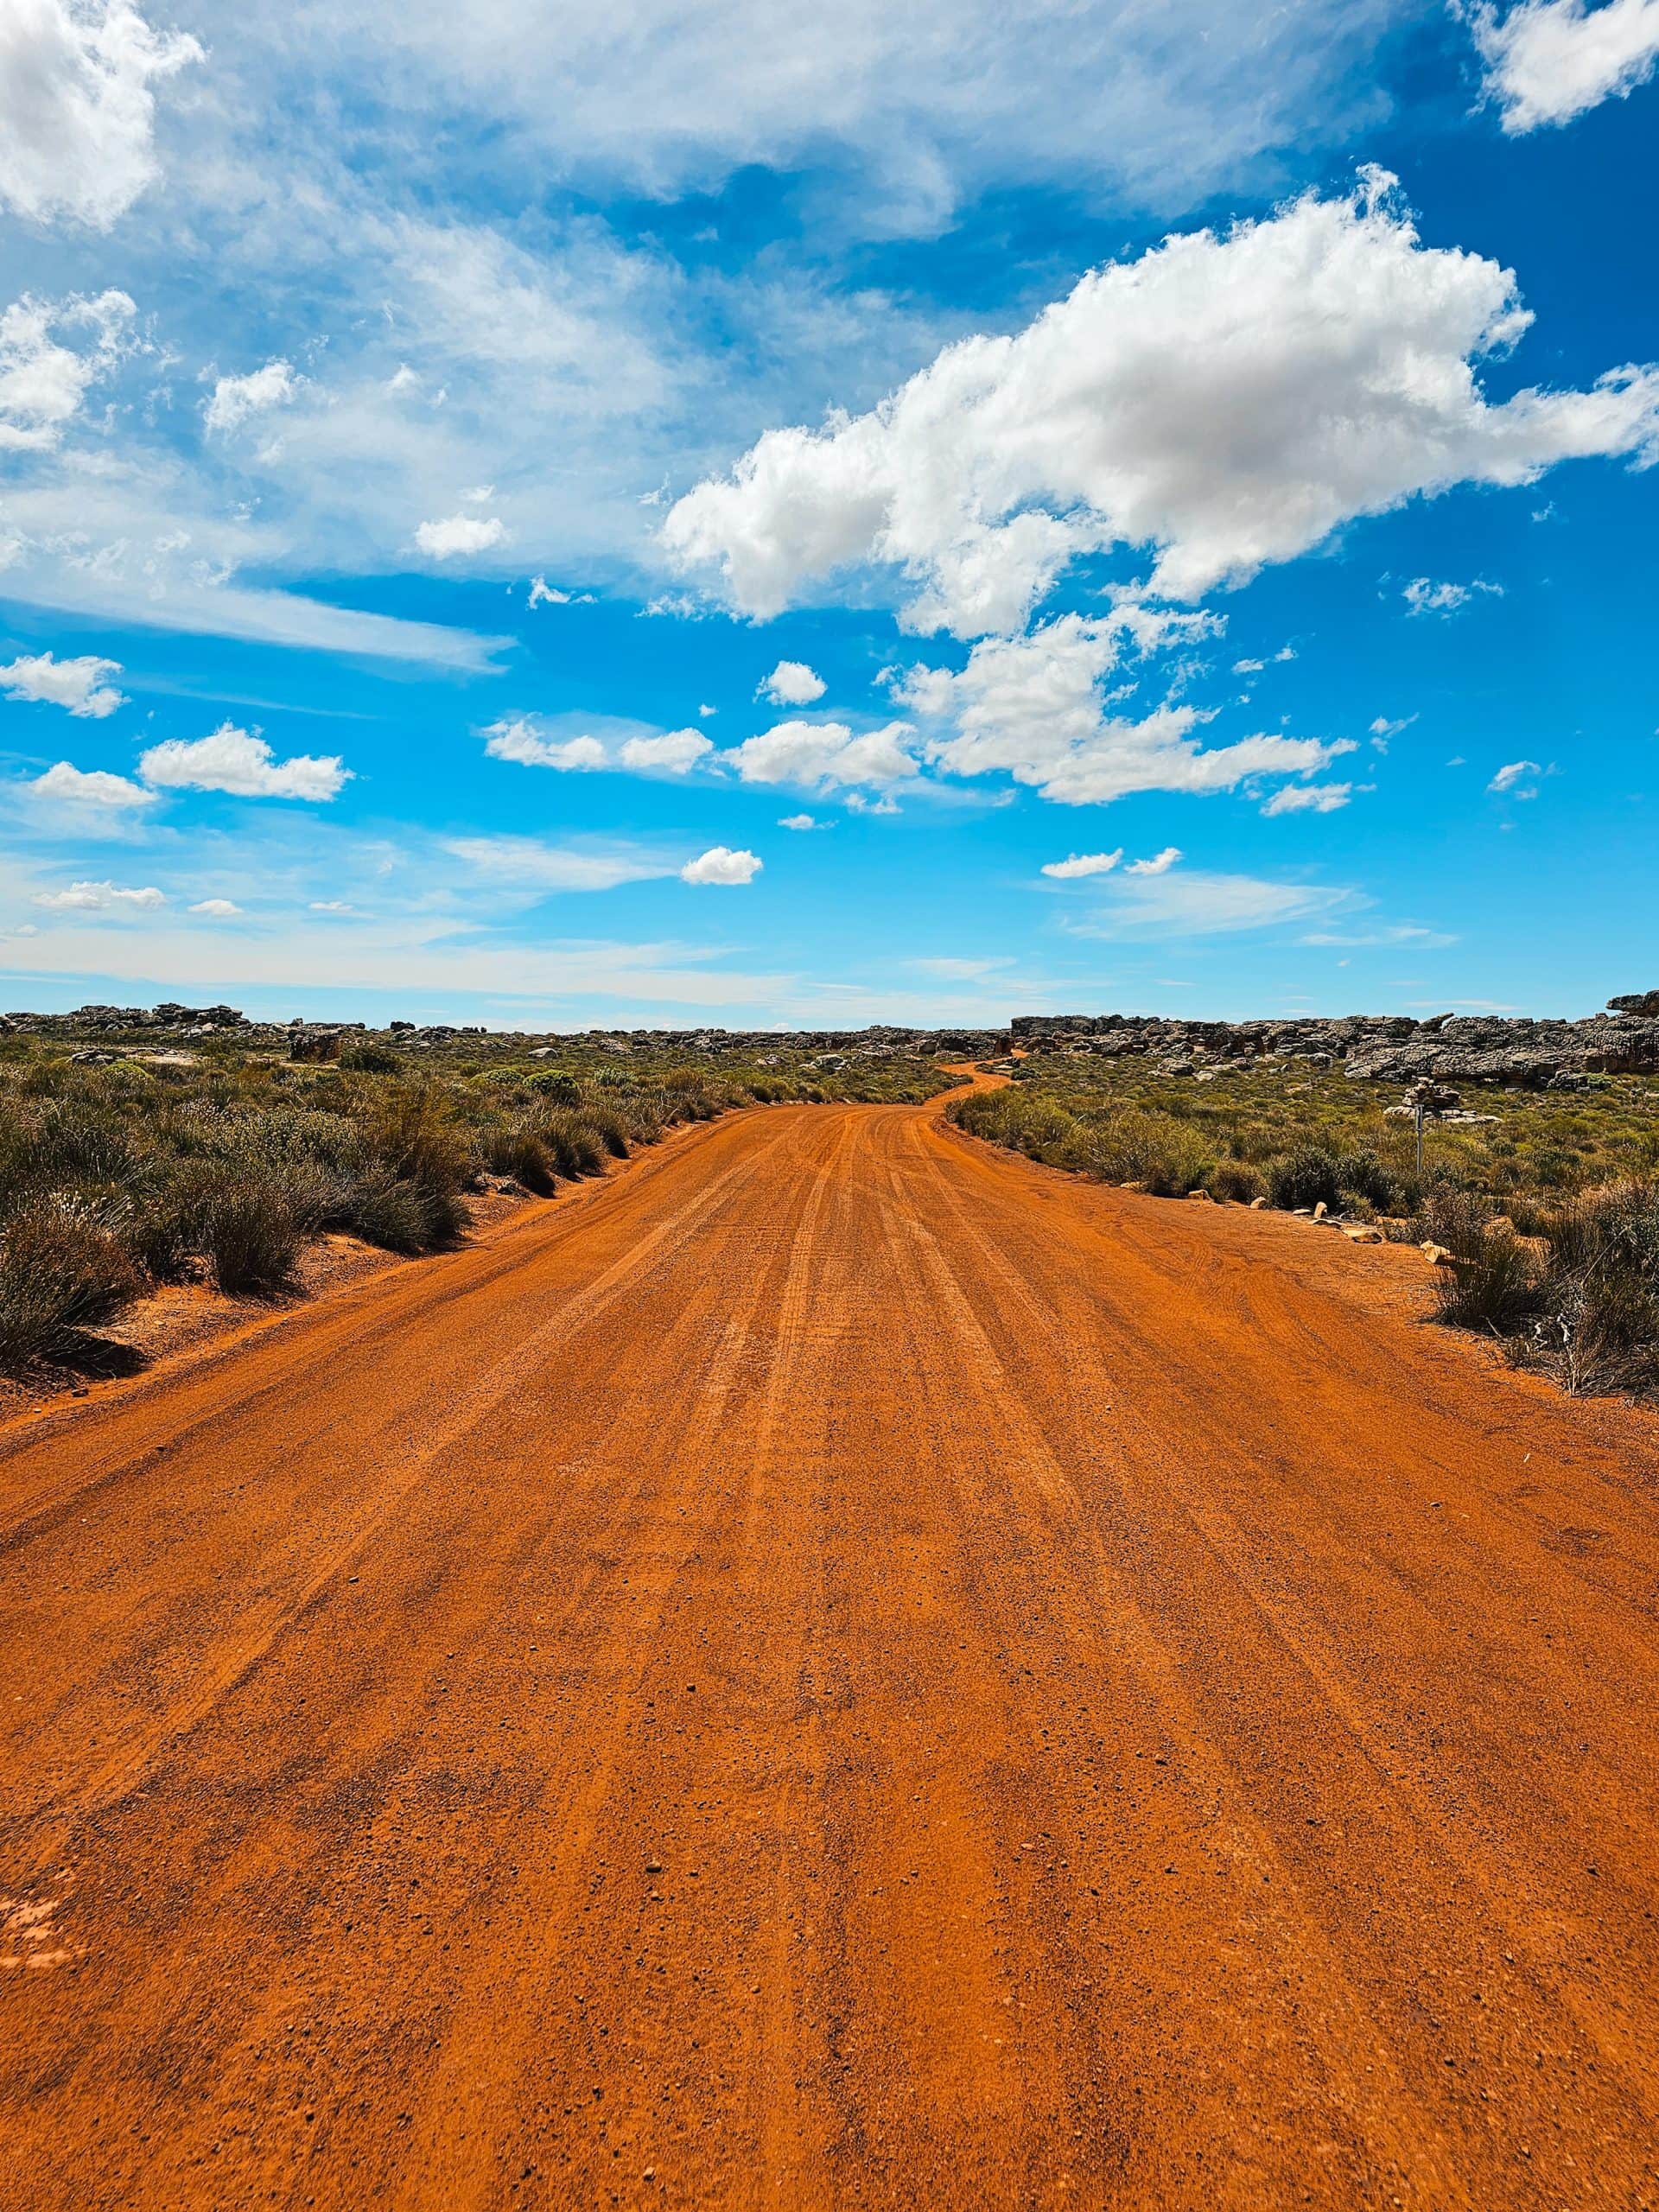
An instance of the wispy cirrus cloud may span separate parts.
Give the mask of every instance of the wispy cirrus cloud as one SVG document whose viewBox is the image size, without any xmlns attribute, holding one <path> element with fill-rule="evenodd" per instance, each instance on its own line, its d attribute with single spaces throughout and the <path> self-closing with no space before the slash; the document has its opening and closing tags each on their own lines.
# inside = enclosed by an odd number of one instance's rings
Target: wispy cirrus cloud
<svg viewBox="0 0 1659 2212">
<path fill-rule="evenodd" d="M 1241 873 L 1192 870 L 1116 879 L 1110 899 L 1089 918 L 1067 924 L 1071 934 L 1097 937 L 1203 937 L 1282 926 L 1338 911 L 1356 902 L 1356 894 L 1350 889 L 1264 879 Z"/>
<path fill-rule="evenodd" d="M 677 874 L 675 861 L 639 845 L 620 841 L 556 845 L 525 836 L 498 835 L 442 839 L 442 850 L 461 861 L 486 883 L 541 893 L 602 891 Z"/>
<path fill-rule="evenodd" d="M 1402 589 L 1409 615 L 1436 614 L 1445 618 L 1466 608 L 1478 596 L 1503 597 L 1503 587 L 1478 578 L 1466 584 L 1448 581 L 1436 582 L 1425 576 L 1410 580 Z"/>
<path fill-rule="evenodd" d="M 1328 814 L 1344 809 L 1351 801 L 1354 786 L 1348 782 L 1283 785 L 1260 807 L 1261 814 L 1270 818 L 1292 814 Z"/>
</svg>

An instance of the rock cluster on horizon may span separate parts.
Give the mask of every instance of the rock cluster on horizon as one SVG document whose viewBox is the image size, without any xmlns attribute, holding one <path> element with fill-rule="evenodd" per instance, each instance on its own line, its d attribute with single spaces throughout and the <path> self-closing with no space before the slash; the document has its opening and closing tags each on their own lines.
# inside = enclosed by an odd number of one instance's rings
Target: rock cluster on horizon
<svg viewBox="0 0 1659 2212">
<path fill-rule="evenodd" d="M 544 1058 L 578 1044 L 626 1056 L 638 1048 L 714 1056 L 781 1049 L 877 1058 L 907 1052 L 975 1059 L 998 1058 L 1010 1049 L 1147 1061 L 1168 1076 L 1213 1080 L 1247 1071 L 1262 1062 L 1304 1062 L 1314 1069 L 1340 1063 L 1348 1078 L 1408 1084 L 1425 1079 L 1573 1089 L 1603 1076 L 1659 1073 L 1659 990 L 1614 997 L 1605 1012 L 1576 1020 L 1485 1014 L 1291 1016 L 1228 1022 L 1125 1014 L 1018 1015 L 1007 1030 L 957 1027 L 929 1029 L 875 1025 L 855 1030 L 592 1030 L 582 1033 L 492 1032 L 480 1027 L 394 1020 L 379 1032 L 361 1022 L 255 1021 L 227 1005 L 193 1007 L 168 1001 L 152 1009 L 95 1005 L 62 1014 L 15 1013 L 0 1017 L 0 1028 L 67 1038 L 92 1033 L 115 1044 L 124 1033 L 171 1030 L 188 1037 L 232 1033 L 249 1044 L 285 1044 L 295 1058 L 327 1058 L 349 1035 L 380 1034 L 404 1049 L 422 1050 L 455 1042 L 474 1050 Z"/>
<path fill-rule="evenodd" d="M 1611 1000 L 1607 1011 L 1579 1020 L 1446 1014 L 1420 1020 L 1404 1014 L 1281 1018 L 1227 1022 L 1119 1014 L 1018 1016 L 1011 1024 L 1012 1043 L 1023 1049 L 1147 1058 L 1172 1075 L 1217 1076 L 1246 1071 L 1262 1058 L 1302 1060 L 1317 1068 L 1341 1062 L 1349 1079 L 1410 1083 L 1424 1078 L 1534 1087 L 1574 1087 L 1597 1075 L 1659 1073 L 1659 991 Z"/>
</svg>

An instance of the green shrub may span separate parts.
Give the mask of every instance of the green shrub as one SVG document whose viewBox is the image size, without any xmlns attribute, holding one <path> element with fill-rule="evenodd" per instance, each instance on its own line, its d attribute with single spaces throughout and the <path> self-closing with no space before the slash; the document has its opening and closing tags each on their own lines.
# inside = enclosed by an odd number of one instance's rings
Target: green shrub
<svg viewBox="0 0 1659 2212">
<path fill-rule="evenodd" d="M 1549 1325 L 1537 1333 L 1537 1343 L 1557 1351 L 1553 1364 L 1564 1385 L 1573 1392 L 1649 1392 L 1659 1387 L 1659 1299 L 1632 1275 L 1614 1274 L 1567 1281 L 1557 1287 Z"/>
<path fill-rule="evenodd" d="M 340 1052 L 339 1065 L 343 1071 L 353 1073 L 385 1075 L 399 1073 L 403 1065 L 398 1056 L 388 1047 L 369 1041 L 346 1046 Z"/>
<path fill-rule="evenodd" d="M 453 1243 L 466 1227 L 469 1217 L 461 1194 L 475 1173 L 473 1145 L 454 1099 L 430 1083 L 389 1088 L 364 1121 L 363 1140 L 372 1162 L 384 1173 L 369 1180 L 373 1190 L 382 1192 L 397 1184 L 409 1184 L 425 1228 L 421 1249 L 436 1249 Z M 395 1202 L 401 1217 L 406 1202 Z M 372 1208 L 367 1218 L 378 1217 Z"/>
<path fill-rule="evenodd" d="M 470 1170 L 470 1147 L 454 1103 L 435 1084 L 407 1084 L 385 1094 L 364 1119 L 363 1132 L 369 1150 L 399 1179 L 423 1182 L 439 1191 L 456 1192 L 463 1187 Z"/>
<path fill-rule="evenodd" d="M 36 1111 L 29 1134 L 31 1179 L 44 1185 L 78 1182 L 118 1184 L 134 1173 L 137 1155 L 137 1134 L 119 1119 L 119 1108 L 94 1095 L 83 1099 L 47 1099 Z"/>
<path fill-rule="evenodd" d="M 1368 1147 L 1361 1147 L 1339 1154 L 1336 1166 L 1340 1194 L 1361 1198 L 1379 1210 L 1389 1210 L 1395 1201 L 1395 1179 L 1374 1150 Z"/>
<path fill-rule="evenodd" d="M 1229 1158 L 1219 1162 L 1210 1175 L 1208 1185 L 1212 1196 L 1219 1200 L 1246 1204 L 1266 1193 L 1266 1181 L 1259 1168 L 1249 1161 Z"/>
<path fill-rule="evenodd" d="M 1548 1219 L 1545 1229 L 1553 1268 L 1576 1274 L 1621 1273 L 1631 1275 L 1650 1287 L 1659 1287 L 1659 1183 L 1627 1179 L 1578 1196 Z"/>
<path fill-rule="evenodd" d="M 565 1071 L 547 1070 L 540 1071 L 525 1078 L 525 1086 L 552 1104 L 574 1106 L 579 1103 L 580 1093 L 575 1078 Z M 607 1081 L 618 1080 L 607 1072 L 601 1079 Z"/>
<path fill-rule="evenodd" d="M 652 1145 L 660 1141 L 665 1132 L 665 1122 L 660 1094 L 645 1092 L 633 1094 L 629 1099 L 627 1106 L 627 1126 L 630 1141 L 634 1144 Z"/>
<path fill-rule="evenodd" d="M 109 1321 L 142 1291 L 143 1276 L 120 1241 L 90 1207 L 61 1194 L 43 1194 L 27 1199 L 11 1213 L 0 1234 L 0 1367 L 13 1372 L 38 1362 L 73 1357 L 83 1333 Z"/>
<path fill-rule="evenodd" d="M 1193 1189 L 1205 1186 L 1218 1165 L 1202 1132 L 1171 1117 L 1124 1115 L 1117 1117 L 1113 1128 L 1116 1156 L 1113 1164 L 1128 1171 L 1113 1179 L 1142 1182 L 1149 1192 L 1158 1196 L 1185 1197 Z"/>
<path fill-rule="evenodd" d="M 1333 1209 L 1340 1204 L 1342 1190 L 1341 1163 L 1338 1155 L 1323 1146 L 1307 1142 L 1272 1160 L 1268 1170 L 1268 1194 L 1273 1206 L 1287 1211 L 1312 1210 L 1322 1203 Z"/>
<path fill-rule="evenodd" d="M 176 1166 L 157 1167 L 134 1189 L 116 1224 L 121 1242 L 137 1266 L 155 1281 L 171 1281 L 183 1274 L 199 1251 L 197 1224 L 190 1197 L 188 1179 Z"/>
<path fill-rule="evenodd" d="M 1173 1116 L 1126 1109 L 1094 1120 L 1081 1121 L 1053 1100 L 1014 1084 L 996 1090 L 972 1093 L 946 1109 L 950 1117 L 968 1130 L 1053 1166 L 1083 1171 L 1110 1182 L 1139 1182 L 1160 1195 L 1182 1195 L 1205 1183 L 1217 1164 L 1203 1133 Z"/>
<path fill-rule="evenodd" d="M 689 1120 L 703 1121 L 713 1119 L 721 1110 L 721 1104 L 710 1093 L 708 1078 L 701 1070 L 683 1067 L 668 1070 L 662 1077 L 660 1087 L 664 1094 L 664 1120 L 671 1122 Z"/>
</svg>

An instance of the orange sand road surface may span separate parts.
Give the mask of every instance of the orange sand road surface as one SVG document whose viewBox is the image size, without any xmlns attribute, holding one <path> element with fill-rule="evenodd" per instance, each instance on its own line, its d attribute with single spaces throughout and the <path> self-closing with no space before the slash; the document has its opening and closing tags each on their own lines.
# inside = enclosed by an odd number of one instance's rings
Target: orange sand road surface
<svg viewBox="0 0 1659 2212">
<path fill-rule="evenodd" d="M 210 1361 L 38 1425 L 0 1450 L 1 1789 L 0 2203 L 32 2211 L 600 2206 L 1573 2208 L 1659 2202 L 1659 1856 L 1653 1822 L 1659 1713 L 1659 1452 L 1647 1417 L 1567 1403 L 1427 1326 L 1421 1262 L 1249 1211 L 1166 1205 L 1077 1183 L 988 1151 L 913 1108 L 804 1108 L 721 1121 L 481 1247 L 369 1282 Z"/>
</svg>

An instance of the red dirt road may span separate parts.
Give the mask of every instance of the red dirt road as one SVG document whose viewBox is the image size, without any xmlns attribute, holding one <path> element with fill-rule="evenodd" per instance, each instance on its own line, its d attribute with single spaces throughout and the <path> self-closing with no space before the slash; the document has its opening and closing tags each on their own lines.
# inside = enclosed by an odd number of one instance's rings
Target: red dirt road
<svg viewBox="0 0 1659 2212">
<path fill-rule="evenodd" d="M 782 1109 L 717 1122 L 482 1247 L 368 1282 L 213 1359 L 15 1433 L 1 1450 L 0 2203 L 21 2212 L 582 2207 L 1316 2207 L 1516 2212 L 1659 2203 L 1659 1856 L 1653 1824 L 1659 1719 L 1659 1452 L 1647 1418 L 1566 1403 L 1421 1325 L 1421 1268 L 1283 1220 L 1103 1192 L 987 1151 L 912 1108 Z"/>
</svg>

